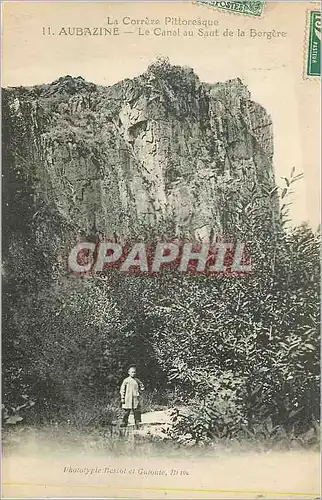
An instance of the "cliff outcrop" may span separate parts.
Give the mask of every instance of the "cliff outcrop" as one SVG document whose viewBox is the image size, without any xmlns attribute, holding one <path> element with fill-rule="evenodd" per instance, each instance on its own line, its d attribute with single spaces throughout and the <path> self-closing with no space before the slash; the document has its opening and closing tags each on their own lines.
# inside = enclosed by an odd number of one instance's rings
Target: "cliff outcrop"
<svg viewBox="0 0 322 500">
<path fill-rule="evenodd" d="M 158 61 L 150 66 L 144 74 L 132 79 L 127 79 L 109 87 L 105 87 L 86 82 L 82 77 L 65 76 L 52 83 L 28 88 L 10 88 L 3 91 L 3 119 L 6 143 L 3 170 L 14 169 L 32 187 L 35 204 L 40 197 L 42 202 L 56 212 L 77 232 L 127 238 L 150 232 L 188 238 L 208 238 L 225 231 L 242 230 L 250 197 L 255 193 L 274 218 L 274 210 L 269 201 L 269 191 L 274 188 L 272 122 L 264 108 L 251 100 L 250 92 L 239 78 L 221 83 L 207 84 L 201 82 L 193 70 L 170 65 L 167 61 Z"/>
</svg>

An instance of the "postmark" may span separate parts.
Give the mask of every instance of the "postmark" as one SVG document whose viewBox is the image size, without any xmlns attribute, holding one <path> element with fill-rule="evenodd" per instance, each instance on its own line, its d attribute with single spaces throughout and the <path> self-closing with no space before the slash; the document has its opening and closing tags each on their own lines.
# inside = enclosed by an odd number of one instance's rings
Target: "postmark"
<svg viewBox="0 0 322 500">
<path fill-rule="evenodd" d="M 306 70 L 308 76 L 321 76 L 321 11 L 309 11 L 309 33 L 307 53 Z"/>
<path fill-rule="evenodd" d="M 242 0 L 226 1 L 204 0 L 197 0 L 197 3 L 218 8 L 223 10 L 230 11 L 234 13 L 244 14 L 245 15 L 258 17 L 261 16 L 266 0 L 248 1 Z"/>
</svg>

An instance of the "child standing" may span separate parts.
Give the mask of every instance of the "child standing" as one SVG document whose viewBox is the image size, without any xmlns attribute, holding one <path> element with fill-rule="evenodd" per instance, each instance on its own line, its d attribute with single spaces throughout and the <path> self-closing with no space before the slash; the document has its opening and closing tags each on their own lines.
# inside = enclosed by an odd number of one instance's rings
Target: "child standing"
<svg viewBox="0 0 322 500">
<path fill-rule="evenodd" d="M 124 414 L 122 422 L 121 427 L 126 427 L 128 423 L 129 416 L 132 410 L 133 411 L 136 428 L 138 428 L 141 421 L 141 411 L 139 398 L 140 394 L 144 389 L 144 385 L 136 376 L 136 366 L 131 366 L 128 371 L 129 376 L 125 378 L 121 386 L 120 391 L 122 406 L 124 410 Z"/>
</svg>

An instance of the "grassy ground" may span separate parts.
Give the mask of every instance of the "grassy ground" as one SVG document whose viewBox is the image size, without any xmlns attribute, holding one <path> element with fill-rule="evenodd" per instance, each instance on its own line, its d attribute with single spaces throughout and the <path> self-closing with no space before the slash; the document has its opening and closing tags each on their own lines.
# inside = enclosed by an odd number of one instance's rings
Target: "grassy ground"
<svg viewBox="0 0 322 500">
<path fill-rule="evenodd" d="M 277 435 L 261 434 L 244 439 L 215 439 L 206 446 L 184 446 L 170 440 L 161 438 L 159 433 L 150 433 L 151 423 L 159 421 L 166 408 L 148 397 L 144 402 L 143 428 L 137 432 L 132 427 L 126 432 L 120 432 L 119 425 L 122 412 L 117 398 L 104 408 L 98 403 L 86 407 L 80 404 L 72 410 L 63 407 L 56 419 L 51 418 L 45 425 L 28 425 L 28 413 L 21 423 L 6 426 L 3 435 L 3 496 L 28 498 L 35 497 L 80 497 L 173 498 L 304 498 L 317 498 L 319 490 L 319 448 L 316 429 L 303 440 L 290 435 L 282 439 Z M 152 476 L 139 471 L 161 471 L 163 475 Z M 179 471 L 172 477 L 171 470 Z M 67 472 L 78 469 L 84 472 Z M 29 414 L 29 423 L 33 415 Z"/>
<path fill-rule="evenodd" d="M 266 441 L 253 441 L 221 440 L 206 448 L 187 448 L 131 432 L 121 438 L 117 433 L 110 436 L 110 429 L 92 428 L 82 431 L 70 425 L 54 426 L 22 426 L 4 432 L 3 483 L 3 497 L 89 497 L 166 498 L 241 498 L 317 498 L 319 490 L 319 451 L 301 448 L 299 443 L 294 442 L 290 451 Z"/>
<path fill-rule="evenodd" d="M 298 451 L 308 449 L 312 451 L 319 451 L 319 442 L 305 443 L 300 439 L 293 437 L 281 440 L 275 438 L 255 437 L 251 439 L 230 439 L 226 438 L 216 439 L 206 445 L 201 444 L 197 446 L 184 446 L 167 439 L 160 438 L 160 433 L 154 433 L 153 426 L 141 429 L 138 433 L 130 426 L 126 432 L 121 432 L 117 425 L 103 427 L 99 426 L 76 427 L 70 424 L 59 425 L 55 424 L 44 426 L 27 426 L 21 425 L 8 428 L 3 432 L 3 450 L 5 454 L 14 452 L 25 453 L 37 453 L 41 450 L 60 455 L 71 450 L 81 454 L 94 453 L 103 455 L 107 453 L 116 456 L 127 456 L 129 452 L 139 456 L 170 456 L 174 457 L 206 455 L 237 453 L 242 454 L 250 452 L 285 451 L 293 450 Z M 165 426 L 157 426 L 159 430 Z"/>
</svg>

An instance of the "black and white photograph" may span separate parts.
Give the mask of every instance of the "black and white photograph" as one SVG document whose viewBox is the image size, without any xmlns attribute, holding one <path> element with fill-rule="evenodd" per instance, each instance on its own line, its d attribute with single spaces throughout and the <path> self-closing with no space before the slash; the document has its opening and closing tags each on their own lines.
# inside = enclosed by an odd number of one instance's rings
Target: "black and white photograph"
<svg viewBox="0 0 322 500">
<path fill-rule="evenodd" d="M 3 2 L 2 115 L 2 400 L 3 498 L 319 498 L 320 424 L 320 84 L 319 74 L 321 16 L 317 2 L 222 2 L 199 0 L 195 2 Z"/>
</svg>

